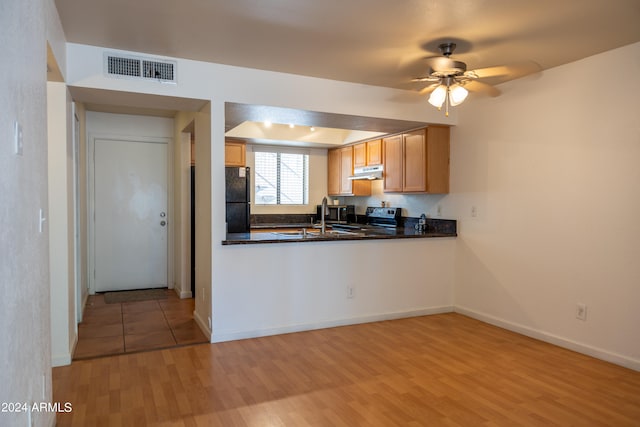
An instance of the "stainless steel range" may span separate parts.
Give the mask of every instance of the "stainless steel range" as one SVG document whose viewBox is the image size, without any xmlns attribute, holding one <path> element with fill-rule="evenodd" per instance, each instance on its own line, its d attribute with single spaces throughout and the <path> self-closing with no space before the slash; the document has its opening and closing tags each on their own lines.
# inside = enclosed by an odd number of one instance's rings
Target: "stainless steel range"
<svg viewBox="0 0 640 427">
<path fill-rule="evenodd" d="M 340 229 L 348 231 L 363 233 L 366 235 L 383 234 L 396 234 L 396 228 L 402 226 L 401 208 L 385 207 L 367 207 L 365 212 L 366 216 L 364 223 L 335 224 L 331 224 L 332 229 Z"/>
<path fill-rule="evenodd" d="M 395 228 L 401 225 L 401 208 L 387 207 L 366 207 L 366 213 L 367 225 L 390 228 Z"/>
</svg>

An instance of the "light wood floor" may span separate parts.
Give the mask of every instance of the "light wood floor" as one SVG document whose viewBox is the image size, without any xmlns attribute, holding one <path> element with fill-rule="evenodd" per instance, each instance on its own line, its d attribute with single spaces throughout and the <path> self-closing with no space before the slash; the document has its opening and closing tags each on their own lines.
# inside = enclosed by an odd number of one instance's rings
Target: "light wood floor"
<svg viewBox="0 0 640 427">
<path fill-rule="evenodd" d="M 640 426 L 640 373 L 591 358 L 485 324 L 458 314 L 444 314 L 215 344 L 207 344 L 73 362 L 70 366 L 55 368 L 53 374 L 54 402 L 72 402 L 73 412 L 58 415 L 59 426 L 339 426 Z"/>
</svg>

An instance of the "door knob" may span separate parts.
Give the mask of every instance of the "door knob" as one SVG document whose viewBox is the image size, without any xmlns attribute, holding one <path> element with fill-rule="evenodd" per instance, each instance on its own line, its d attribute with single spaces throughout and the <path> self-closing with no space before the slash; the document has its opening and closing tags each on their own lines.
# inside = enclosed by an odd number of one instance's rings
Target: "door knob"
<svg viewBox="0 0 640 427">
<path fill-rule="evenodd" d="M 166 220 L 165 222 L 164 220 L 160 222 L 161 227 L 162 226 L 165 226 L 166 224 Z"/>
<path fill-rule="evenodd" d="M 163 218 L 167 215 L 166 214 L 165 212 L 161 212 L 160 215 L 161 218 Z"/>
</svg>

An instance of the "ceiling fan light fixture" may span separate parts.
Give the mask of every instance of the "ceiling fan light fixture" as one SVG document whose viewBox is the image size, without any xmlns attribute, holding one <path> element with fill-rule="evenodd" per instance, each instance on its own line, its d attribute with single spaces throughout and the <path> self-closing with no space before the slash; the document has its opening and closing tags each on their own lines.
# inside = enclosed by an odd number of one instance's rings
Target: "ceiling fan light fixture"
<svg viewBox="0 0 640 427">
<path fill-rule="evenodd" d="M 432 92 L 428 100 L 429 103 L 435 107 L 441 108 L 447 96 L 447 87 L 441 84 Z"/>
<path fill-rule="evenodd" d="M 450 105 L 452 106 L 456 106 L 462 103 L 466 98 L 469 92 L 462 86 L 458 84 L 450 87 L 449 95 Z"/>
</svg>

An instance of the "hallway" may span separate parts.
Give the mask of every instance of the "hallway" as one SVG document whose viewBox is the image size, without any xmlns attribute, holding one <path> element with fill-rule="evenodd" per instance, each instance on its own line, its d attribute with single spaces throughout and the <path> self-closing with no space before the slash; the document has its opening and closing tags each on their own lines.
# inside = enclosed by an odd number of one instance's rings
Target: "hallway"
<svg viewBox="0 0 640 427">
<path fill-rule="evenodd" d="M 143 351 L 209 342 L 193 319 L 195 299 L 181 299 L 171 290 L 166 290 L 166 298 L 142 301 L 106 304 L 103 293 L 89 296 L 82 323 L 78 324 L 78 341 L 73 358 L 75 360 Z"/>
</svg>

